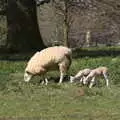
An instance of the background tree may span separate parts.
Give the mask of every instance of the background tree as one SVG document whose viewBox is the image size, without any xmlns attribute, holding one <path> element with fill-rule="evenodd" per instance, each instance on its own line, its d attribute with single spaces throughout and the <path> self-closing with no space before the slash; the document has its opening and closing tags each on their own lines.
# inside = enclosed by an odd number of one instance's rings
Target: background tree
<svg viewBox="0 0 120 120">
<path fill-rule="evenodd" d="M 6 14 L 6 4 L 5 0 L 0 0 L 0 52 L 3 52 L 6 46 L 7 42 L 7 22 L 6 19 L 7 21 Z"/>
<path fill-rule="evenodd" d="M 64 43 L 63 42 L 64 45 L 69 47 L 69 32 L 73 19 L 70 13 L 69 9 L 71 8 L 72 4 L 73 1 L 71 0 L 54 0 L 53 2 L 53 6 L 54 6 L 56 10 L 56 14 L 60 15 L 63 19 L 63 29 L 64 41 L 63 39 Z"/>
<path fill-rule="evenodd" d="M 37 21 L 36 8 L 36 4 L 34 0 L 8 0 L 7 7 L 7 17 L 8 31 L 8 35 L 7 48 L 11 51 L 30 51 L 43 49 L 45 47 L 41 38 L 39 30 Z"/>
<path fill-rule="evenodd" d="M 7 46 L 8 49 L 20 51 L 26 49 L 26 50 L 30 50 L 38 48 L 39 50 L 40 44 L 43 46 L 40 42 L 41 40 L 37 33 L 39 33 L 38 29 L 37 20 L 35 1 L 39 4 L 44 4 L 40 6 L 41 7 L 37 7 L 38 13 L 38 18 L 41 35 L 43 39 L 46 46 L 50 46 L 58 44 L 58 43 L 62 45 L 66 45 L 70 47 L 76 47 L 97 46 L 101 46 L 105 45 L 108 46 L 115 45 L 119 45 L 120 43 L 120 20 L 119 22 L 120 16 L 120 1 L 110 0 L 109 1 L 103 0 L 49 0 L 51 1 L 53 1 L 52 4 L 45 4 L 44 1 L 48 2 L 48 0 L 15 0 L 11 0 L 13 1 L 8 0 L 7 7 L 7 13 L 3 8 L 6 8 L 6 5 L 3 5 L 7 0 L 0 0 L 0 38 L 1 36 L 0 43 L 0 48 L 7 48 L 3 46 Z M 90 32 L 90 39 L 87 39 L 87 34 L 89 30 Z M 7 18 L 9 27 L 7 28 L 6 16 L 8 16 Z M 32 42 L 33 38 L 35 38 L 36 42 Z M 8 33 L 8 40 L 6 40 L 6 36 Z M 36 33 L 34 32 L 35 27 L 36 29 Z M 38 36 L 32 38 L 31 36 Z M 1 4 L 4 6 L 2 8 Z"/>
</svg>

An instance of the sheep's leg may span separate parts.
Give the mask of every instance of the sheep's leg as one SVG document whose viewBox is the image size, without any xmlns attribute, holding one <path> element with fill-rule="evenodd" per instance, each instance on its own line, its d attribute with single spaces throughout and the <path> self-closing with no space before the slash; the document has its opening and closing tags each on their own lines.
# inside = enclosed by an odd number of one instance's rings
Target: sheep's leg
<svg viewBox="0 0 120 120">
<path fill-rule="evenodd" d="M 89 88 L 93 88 L 92 87 L 95 81 L 95 77 L 94 76 L 90 82 Z"/>
<path fill-rule="evenodd" d="M 48 81 L 46 77 L 41 83 L 41 85 L 45 84 L 46 86 L 48 83 Z"/>
<path fill-rule="evenodd" d="M 65 66 L 61 64 L 59 65 L 60 73 L 60 77 L 59 84 L 61 84 L 63 80 L 64 76 L 65 68 Z"/>
<path fill-rule="evenodd" d="M 45 85 L 49 84 L 48 83 L 48 79 L 46 77 L 45 79 L 44 82 L 45 80 Z"/>
<path fill-rule="evenodd" d="M 42 86 L 45 82 L 46 81 L 42 80 L 41 84 Z"/>
<path fill-rule="evenodd" d="M 103 75 L 106 81 L 106 85 L 108 88 L 109 84 L 109 81 L 106 73 L 103 73 Z"/>
<path fill-rule="evenodd" d="M 41 83 L 43 86 L 43 84 L 47 85 L 48 84 L 48 80 L 49 79 L 45 78 L 44 74 L 42 77 L 43 79 Z"/>
<path fill-rule="evenodd" d="M 64 76 L 63 72 L 60 73 L 60 77 L 59 84 L 61 84 L 62 83 Z"/>
</svg>

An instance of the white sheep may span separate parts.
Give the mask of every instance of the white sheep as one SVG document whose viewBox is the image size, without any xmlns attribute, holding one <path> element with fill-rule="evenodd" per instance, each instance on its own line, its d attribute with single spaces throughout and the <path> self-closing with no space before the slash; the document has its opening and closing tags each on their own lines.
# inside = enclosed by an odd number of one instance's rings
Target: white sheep
<svg viewBox="0 0 120 120">
<path fill-rule="evenodd" d="M 80 80 L 80 84 L 81 82 L 82 84 L 85 77 L 86 76 L 90 73 L 91 70 L 87 68 L 87 69 L 80 70 L 75 76 L 70 76 L 70 81 L 71 83 L 76 80 Z"/>
<path fill-rule="evenodd" d="M 25 70 L 24 79 L 27 83 L 33 76 L 37 75 L 41 75 L 44 76 L 45 74 L 46 73 L 51 70 L 58 70 L 59 68 L 60 73 L 60 77 L 59 84 L 62 83 L 64 75 L 65 74 L 66 74 L 71 64 L 72 60 L 72 53 L 71 49 L 67 48 L 68 47 L 58 46 L 53 46 L 55 47 L 50 47 L 43 50 L 39 52 L 36 52 L 33 56 L 29 61 Z M 45 80 L 46 86 L 48 82 L 47 78 L 46 77 Z"/>
<path fill-rule="evenodd" d="M 92 87 L 95 83 L 95 78 L 99 76 L 102 76 L 103 74 L 103 76 L 106 81 L 106 85 L 108 88 L 109 83 L 108 76 L 107 78 L 108 68 L 106 67 L 98 67 L 98 68 L 91 70 L 91 71 L 88 75 L 83 81 L 84 84 L 86 84 L 90 83 L 89 88 L 93 88 Z"/>
</svg>

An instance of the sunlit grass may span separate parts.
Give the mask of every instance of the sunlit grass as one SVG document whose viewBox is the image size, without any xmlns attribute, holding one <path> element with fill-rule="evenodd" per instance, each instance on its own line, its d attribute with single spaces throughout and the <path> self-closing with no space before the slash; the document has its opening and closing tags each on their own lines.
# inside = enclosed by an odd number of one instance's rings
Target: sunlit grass
<svg viewBox="0 0 120 120">
<path fill-rule="evenodd" d="M 101 79 L 100 86 L 96 86 L 91 89 L 85 86 L 80 85 L 79 83 L 70 84 L 68 80 L 60 85 L 58 85 L 53 81 L 60 76 L 58 72 L 51 72 L 47 74 L 48 78 L 50 81 L 47 86 L 39 84 L 41 77 L 36 77 L 32 79 L 30 83 L 24 83 L 23 78 L 24 71 L 27 61 L 0 61 L 0 118 L 11 118 L 11 117 L 15 119 L 19 118 L 26 119 L 31 119 L 35 120 L 39 119 L 52 120 L 120 120 L 120 101 L 119 103 L 120 97 L 120 56 L 116 57 L 109 56 L 111 57 L 96 57 L 98 58 L 85 57 L 74 59 L 69 71 L 69 75 L 74 75 L 78 70 L 86 68 L 93 68 L 101 66 L 107 66 L 109 69 L 109 73 L 110 87 L 106 89 L 105 82 Z"/>
</svg>

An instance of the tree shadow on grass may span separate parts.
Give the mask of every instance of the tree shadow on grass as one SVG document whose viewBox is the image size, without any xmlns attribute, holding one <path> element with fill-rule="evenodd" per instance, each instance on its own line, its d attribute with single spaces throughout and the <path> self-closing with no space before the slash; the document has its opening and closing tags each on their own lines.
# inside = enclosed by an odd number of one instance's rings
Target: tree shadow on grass
<svg viewBox="0 0 120 120">
<path fill-rule="evenodd" d="M 96 49 L 98 48 L 95 49 L 95 48 L 88 49 L 90 48 L 86 49 L 77 49 L 73 50 L 73 58 L 86 57 L 99 57 L 106 56 L 104 57 L 111 56 L 115 57 L 120 55 L 120 48 L 102 48 L 104 49 L 100 48 Z"/>
<path fill-rule="evenodd" d="M 107 47 L 109 48 L 88 48 L 82 49 L 80 48 L 71 50 L 73 51 L 72 57 L 73 55 L 73 58 L 86 57 L 94 57 L 92 58 L 96 57 L 99 57 L 106 56 L 104 57 L 111 56 L 115 57 L 120 55 L 120 47 L 109 47 L 111 48 Z M 35 53 L 36 52 L 31 52 L 29 53 L 0 53 L 0 60 L 16 61 L 28 61 Z"/>
<path fill-rule="evenodd" d="M 0 60 L 4 60 L 3 61 L 5 60 L 12 61 L 27 61 L 32 57 L 34 53 L 32 52 L 30 53 L 12 53 L 14 54 L 8 53 L 0 53 Z"/>
</svg>

